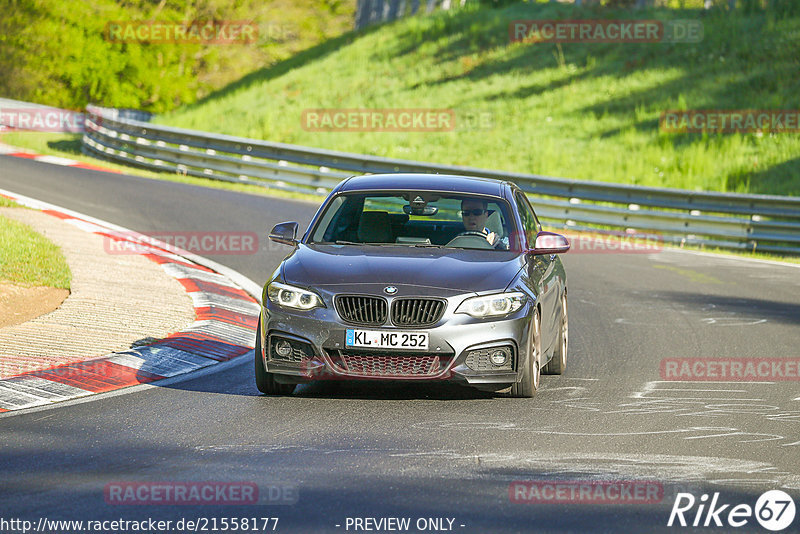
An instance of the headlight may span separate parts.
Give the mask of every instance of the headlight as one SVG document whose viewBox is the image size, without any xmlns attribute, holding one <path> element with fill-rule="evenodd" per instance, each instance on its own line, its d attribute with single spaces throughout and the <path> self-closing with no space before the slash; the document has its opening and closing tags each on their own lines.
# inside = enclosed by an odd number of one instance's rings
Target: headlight
<svg viewBox="0 0 800 534">
<path fill-rule="evenodd" d="M 321 299 L 316 293 L 296 287 L 276 282 L 271 282 L 268 287 L 268 299 L 273 303 L 284 307 L 303 310 L 309 310 L 318 307 L 325 307 Z"/>
<path fill-rule="evenodd" d="M 464 313 L 476 318 L 497 317 L 509 314 L 518 310 L 525 304 L 527 297 L 524 293 L 518 292 L 511 292 L 468 298 L 457 308 L 456 313 Z"/>
</svg>

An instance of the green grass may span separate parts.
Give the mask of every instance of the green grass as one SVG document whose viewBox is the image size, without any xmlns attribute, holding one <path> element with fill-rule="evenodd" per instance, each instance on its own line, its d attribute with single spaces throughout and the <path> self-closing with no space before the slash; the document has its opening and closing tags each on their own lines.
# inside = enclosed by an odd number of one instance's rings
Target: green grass
<svg viewBox="0 0 800 534">
<path fill-rule="evenodd" d="M 195 103 L 157 118 L 163 124 L 268 140 L 382 156 L 609 182 L 703 190 L 800 195 L 800 135 L 796 134 L 680 134 L 659 132 L 660 112 L 671 109 L 800 109 L 800 16 L 787 15 L 779 19 L 763 12 L 730 14 L 722 10 L 656 8 L 644 11 L 552 4 L 519 4 L 493 9 L 470 5 L 462 9 L 413 18 L 332 39 L 278 64 L 257 71 Z M 515 19 L 695 19 L 703 21 L 705 38 L 701 43 L 599 44 L 509 44 L 508 24 Z M 456 131 L 443 133 L 313 132 L 301 128 L 302 110 L 316 108 L 453 108 L 457 118 Z M 470 122 L 470 117 L 491 118 L 489 126 Z"/>
<path fill-rule="evenodd" d="M 7 198 L 0 196 L 0 207 L 21 207 L 15 202 Z"/>
<path fill-rule="evenodd" d="M 768 253 L 744 251 L 735 251 L 713 247 L 702 247 L 694 245 L 684 246 L 683 249 L 709 253 L 737 258 L 744 257 L 756 259 L 782 262 L 787 263 L 800 264 L 800 258 L 793 256 L 786 256 Z M 665 245 L 665 249 L 672 249 L 681 248 L 678 245 Z"/>
<path fill-rule="evenodd" d="M 352 27 L 355 0 L 205 0 L 172 0 L 168 2 L 97 0 L 13 0 L 4 3 L 0 27 L 0 95 L 15 99 L 77 109 L 91 103 L 112 107 L 127 107 L 159 112 L 192 102 L 260 67 L 274 64 L 330 37 L 339 35 Z M 109 23 L 132 24 L 135 29 L 141 21 L 179 24 L 194 21 L 199 23 L 210 21 L 246 21 L 258 27 L 258 37 L 253 43 L 219 44 L 122 42 L 107 37 L 106 28 Z"/>
<path fill-rule="evenodd" d="M 61 251 L 57 246 L 25 224 L 0 216 L 0 280 L 26 286 L 45 286 L 66 289 L 70 288 L 71 272 Z"/>
</svg>

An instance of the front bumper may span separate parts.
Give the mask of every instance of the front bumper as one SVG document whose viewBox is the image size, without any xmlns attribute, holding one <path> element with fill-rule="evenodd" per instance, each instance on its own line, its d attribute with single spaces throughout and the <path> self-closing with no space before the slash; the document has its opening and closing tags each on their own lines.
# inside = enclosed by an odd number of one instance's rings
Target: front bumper
<svg viewBox="0 0 800 534">
<path fill-rule="evenodd" d="M 378 327 L 355 326 L 343 322 L 332 306 L 306 311 L 287 310 L 266 300 L 262 310 L 261 346 L 265 369 L 276 375 L 278 380 L 300 382 L 323 379 L 390 380 L 447 380 L 472 385 L 505 385 L 520 381 L 527 354 L 532 304 L 530 300 L 518 311 L 503 318 L 491 320 L 478 320 L 464 314 L 452 313 L 466 296 L 448 297 L 448 307 L 442 318 L 434 326 L 425 328 L 399 328 L 388 323 Z M 429 336 L 428 350 L 423 352 L 385 349 L 377 351 L 347 347 L 345 341 L 347 328 L 375 330 L 390 332 L 427 332 Z M 505 346 L 511 353 L 511 363 L 498 368 L 488 362 L 488 349 L 495 349 Z M 287 340 L 296 348 L 289 359 L 280 357 L 272 350 L 275 342 L 281 339 Z"/>
</svg>

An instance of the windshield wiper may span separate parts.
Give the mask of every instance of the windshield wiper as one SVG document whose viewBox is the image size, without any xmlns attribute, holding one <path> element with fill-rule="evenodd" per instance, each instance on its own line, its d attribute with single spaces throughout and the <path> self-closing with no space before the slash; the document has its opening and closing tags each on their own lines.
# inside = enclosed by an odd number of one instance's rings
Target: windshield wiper
<svg viewBox="0 0 800 534">
<path fill-rule="evenodd" d="M 343 240 L 338 240 L 333 243 L 339 245 L 346 245 L 369 246 L 380 246 L 385 244 L 383 243 L 373 243 L 355 242 Z"/>
<path fill-rule="evenodd" d="M 443 245 L 420 243 L 411 244 L 409 243 L 385 243 L 363 242 L 355 242 L 344 240 L 337 240 L 332 244 L 343 245 L 370 246 L 410 246 L 415 247 L 438 248 L 442 248 L 445 246 Z M 324 243 L 318 243 L 321 244 L 326 244 Z"/>
</svg>

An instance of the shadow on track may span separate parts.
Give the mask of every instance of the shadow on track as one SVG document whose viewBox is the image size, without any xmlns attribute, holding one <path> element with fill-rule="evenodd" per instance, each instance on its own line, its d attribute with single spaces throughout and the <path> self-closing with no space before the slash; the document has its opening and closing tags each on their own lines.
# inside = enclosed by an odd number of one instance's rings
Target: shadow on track
<svg viewBox="0 0 800 534">
<path fill-rule="evenodd" d="M 664 299 L 700 309 L 706 307 L 713 307 L 713 312 L 751 317 L 756 316 L 772 321 L 789 324 L 800 324 L 800 304 L 770 300 L 702 294 L 691 292 L 667 291 L 658 293 Z"/>
</svg>

